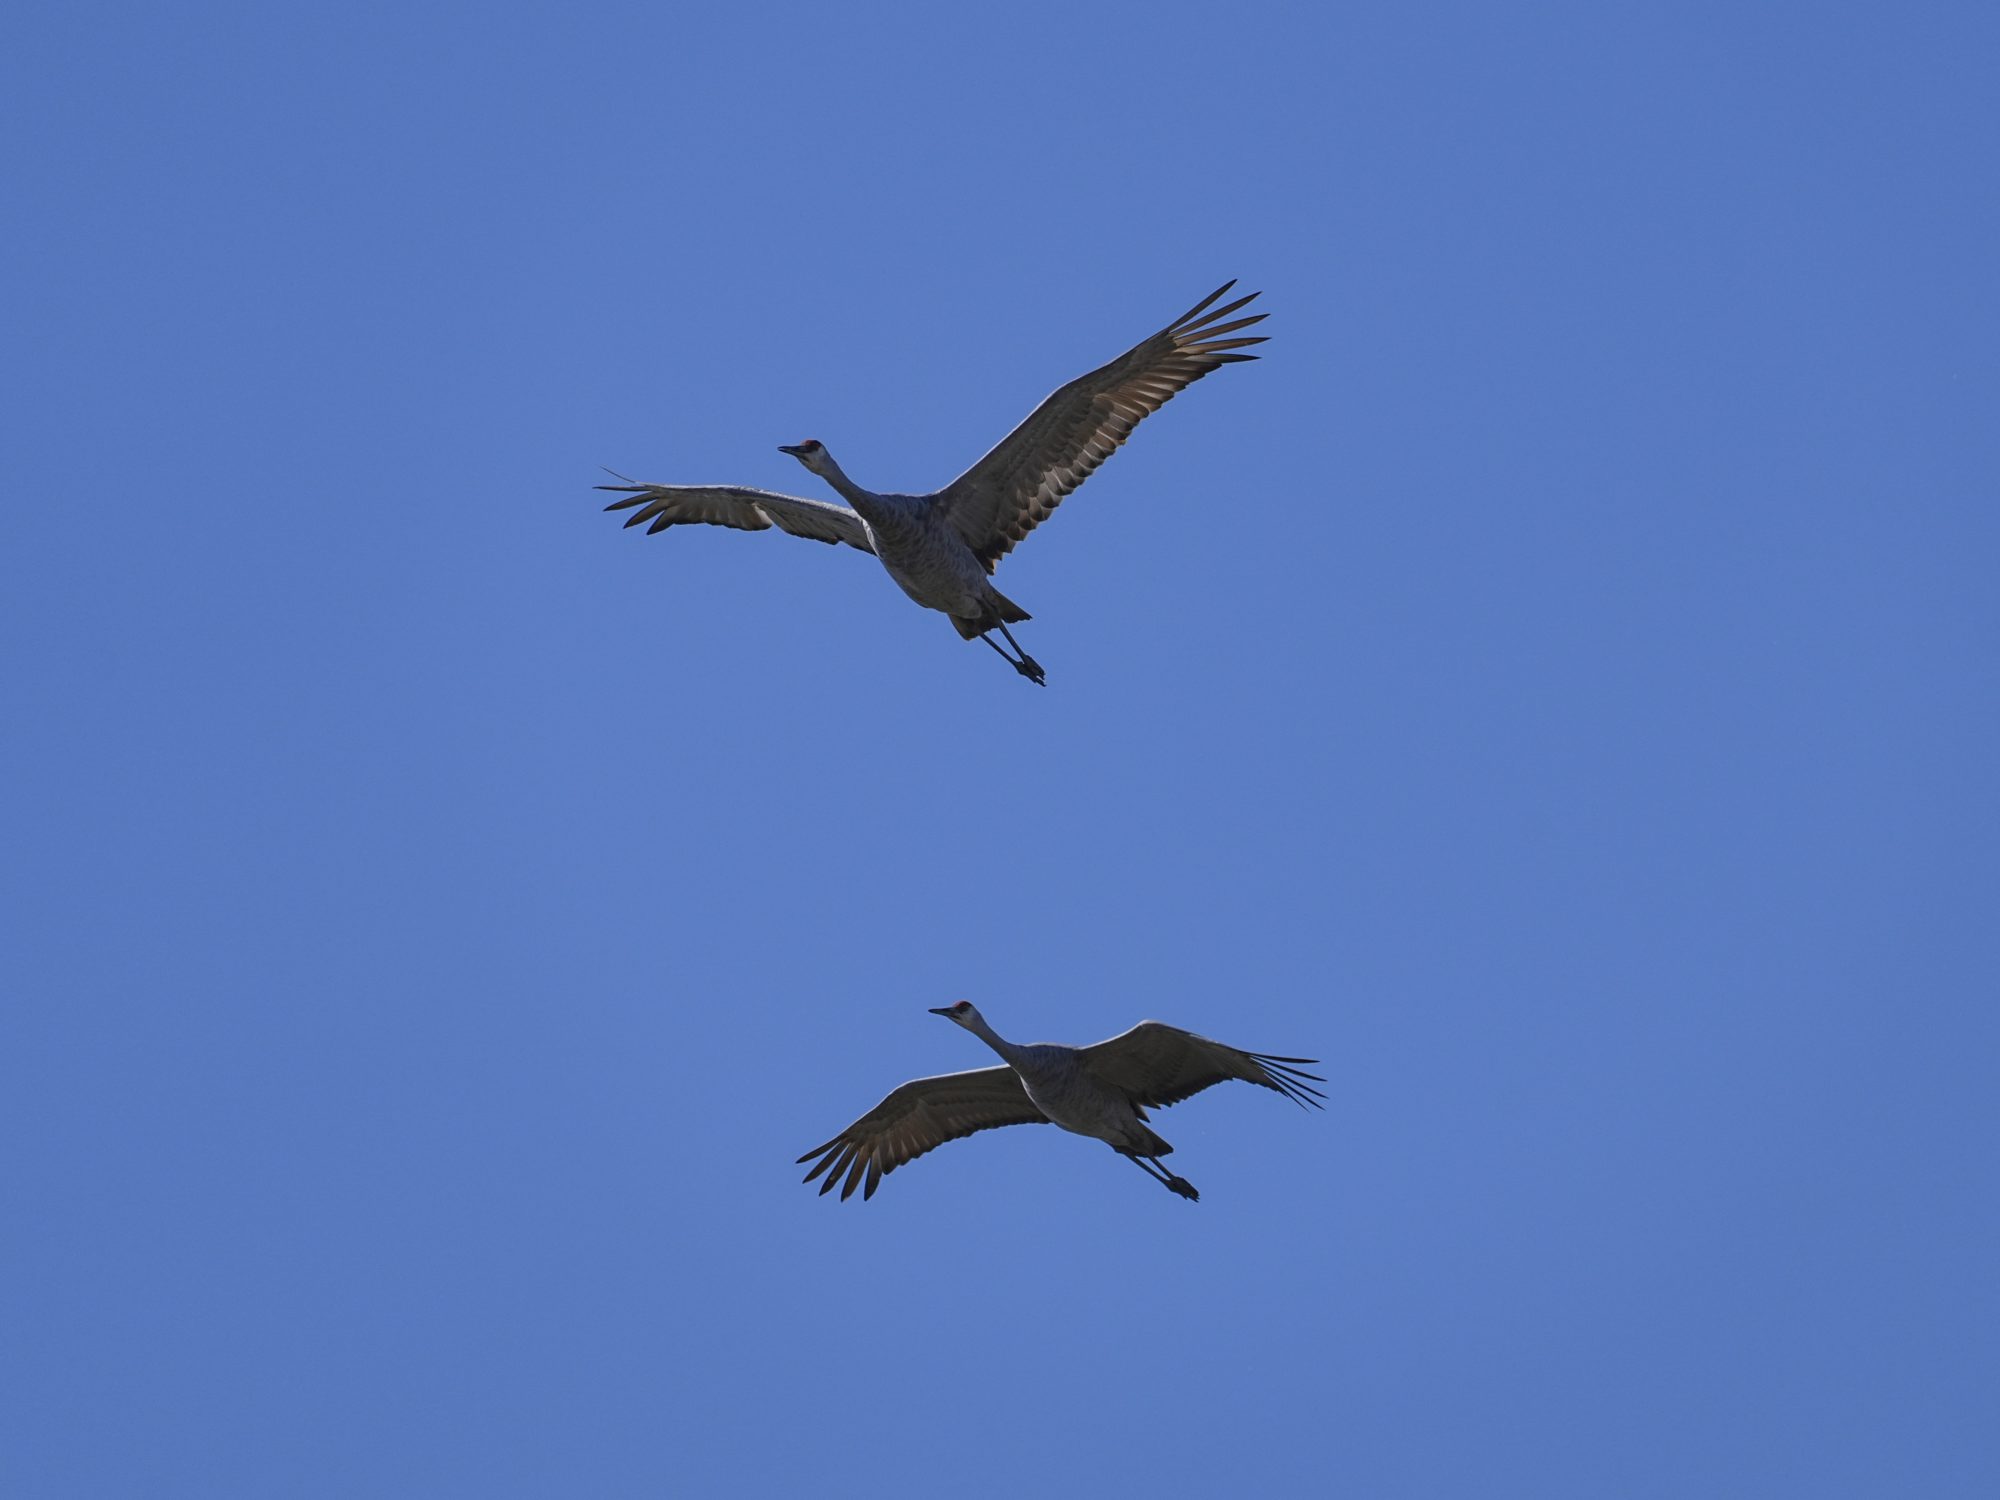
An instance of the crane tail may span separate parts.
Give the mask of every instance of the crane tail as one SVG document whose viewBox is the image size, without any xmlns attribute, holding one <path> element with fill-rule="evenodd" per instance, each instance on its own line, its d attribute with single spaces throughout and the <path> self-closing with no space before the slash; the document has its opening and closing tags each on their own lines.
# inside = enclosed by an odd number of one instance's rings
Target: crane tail
<svg viewBox="0 0 2000 1500">
<path fill-rule="evenodd" d="M 1031 620 L 1032 616 L 1024 609 L 997 591 L 989 589 L 988 607 L 985 613 L 978 617 L 948 616 L 962 639 L 971 640 L 994 628 L 997 623 L 1011 624 Z"/>
</svg>

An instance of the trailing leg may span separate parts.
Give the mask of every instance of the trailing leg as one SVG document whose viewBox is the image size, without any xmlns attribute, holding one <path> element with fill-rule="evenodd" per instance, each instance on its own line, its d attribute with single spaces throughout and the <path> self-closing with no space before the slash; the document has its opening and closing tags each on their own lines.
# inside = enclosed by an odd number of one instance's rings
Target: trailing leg
<svg viewBox="0 0 2000 1500">
<path fill-rule="evenodd" d="M 1190 1201 L 1198 1201 L 1198 1193 L 1188 1181 L 1165 1170 L 1156 1158 L 1140 1156 L 1134 1153 L 1122 1151 L 1120 1153 L 1152 1177 L 1180 1196 Z"/>
<path fill-rule="evenodd" d="M 1017 668 L 1023 675 L 1028 677 L 1038 685 L 1045 685 L 1045 674 L 1040 665 L 1021 648 L 1008 629 L 1006 622 L 998 622 L 998 628 L 1020 658 Z"/>
<path fill-rule="evenodd" d="M 1023 653 L 1019 659 L 1011 656 L 984 631 L 977 636 L 1020 673 L 1038 685 L 1045 685 L 1045 675 L 1039 665 Z M 1016 643 L 1015 651 L 1021 650 Z M 1005 633 L 1004 624 L 1001 629 Z M 1011 634 L 1007 638 L 1012 641 Z"/>
</svg>

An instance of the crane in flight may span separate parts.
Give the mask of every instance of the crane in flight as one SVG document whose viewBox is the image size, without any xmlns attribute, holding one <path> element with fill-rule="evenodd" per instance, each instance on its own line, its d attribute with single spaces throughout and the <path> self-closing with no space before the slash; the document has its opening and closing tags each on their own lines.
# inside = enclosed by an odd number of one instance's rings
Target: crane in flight
<svg viewBox="0 0 2000 1500">
<path fill-rule="evenodd" d="M 915 603 L 945 613 L 963 639 L 982 639 L 1031 682 L 1045 684 L 1045 671 L 1017 644 L 1008 627 L 1031 617 L 993 586 L 990 576 L 1000 560 L 1116 449 L 1142 420 L 1187 386 L 1224 364 L 1258 358 L 1237 350 L 1266 341 L 1262 336 L 1228 337 L 1264 319 L 1261 313 L 1223 322 L 1254 299 L 1256 292 L 1213 308 L 1236 283 L 1229 282 L 1163 329 L 1117 358 L 1059 388 L 992 450 L 945 488 L 926 495 L 875 493 L 852 482 L 817 439 L 780 447 L 844 497 L 848 505 L 737 486 L 690 486 L 625 483 L 597 487 L 621 495 L 606 510 L 635 509 L 626 527 L 648 523 L 647 535 L 677 524 L 702 523 L 753 531 L 775 527 L 793 535 L 871 552 Z M 1012 656 L 991 638 L 996 628 L 1014 650 Z"/>
<path fill-rule="evenodd" d="M 982 1038 L 1004 1060 L 1004 1066 L 918 1079 L 897 1088 L 838 1135 L 797 1159 L 814 1163 L 804 1182 L 825 1175 L 821 1196 L 839 1184 L 843 1201 L 860 1185 L 867 1200 L 887 1173 L 948 1141 L 996 1126 L 1052 1122 L 1066 1130 L 1099 1139 L 1189 1202 L 1199 1200 L 1193 1185 L 1164 1168 L 1158 1159 L 1174 1149 L 1147 1125 L 1146 1109 L 1169 1106 L 1221 1081 L 1238 1079 L 1273 1090 L 1301 1104 L 1321 1108 L 1323 1078 L 1300 1069 L 1316 1061 L 1246 1052 L 1157 1021 L 1146 1021 L 1108 1040 L 1081 1049 L 1051 1044 L 1018 1045 L 999 1037 L 970 1001 L 931 1010 Z"/>
</svg>

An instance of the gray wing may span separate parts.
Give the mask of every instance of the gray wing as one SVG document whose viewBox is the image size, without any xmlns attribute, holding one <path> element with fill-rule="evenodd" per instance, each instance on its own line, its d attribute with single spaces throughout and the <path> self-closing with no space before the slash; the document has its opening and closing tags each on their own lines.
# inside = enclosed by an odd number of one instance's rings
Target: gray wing
<svg viewBox="0 0 2000 1500">
<path fill-rule="evenodd" d="M 647 535 L 677 524 L 701 523 L 757 532 L 774 526 L 790 534 L 831 544 L 845 543 L 865 552 L 874 552 L 865 526 L 857 513 L 840 504 L 736 486 L 669 486 L 630 483 L 621 485 L 601 485 L 596 488 L 628 496 L 604 507 L 608 511 L 640 507 L 624 524 L 628 528 L 648 521 Z"/>
<path fill-rule="evenodd" d="M 800 1165 L 818 1159 L 803 1181 L 828 1173 L 820 1191 L 823 1196 L 845 1177 L 840 1196 L 845 1201 L 865 1176 L 864 1200 L 872 1196 L 883 1176 L 946 1142 L 989 1128 L 1022 1123 L 1048 1123 L 1047 1118 L 1029 1097 L 1012 1068 L 997 1067 L 914 1080 L 895 1089 L 882 1102 L 829 1141 L 797 1158 Z"/>
<path fill-rule="evenodd" d="M 1138 423 L 1188 385 L 1226 363 L 1252 360 L 1259 356 L 1228 352 L 1265 341 L 1264 337 L 1221 337 L 1263 320 L 1264 314 L 1218 323 L 1256 297 L 1255 292 L 1212 311 L 1205 311 L 1236 284 L 1232 280 L 1161 331 L 1111 362 L 1059 388 L 998 445 L 939 494 L 938 507 L 991 573 L 1001 558 L 1042 521 L 1129 436 Z"/>
<path fill-rule="evenodd" d="M 1316 1063 L 1314 1059 L 1282 1057 L 1247 1052 L 1162 1023 L 1146 1020 L 1120 1036 L 1079 1050 L 1084 1065 L 1102 1081 L 1121 1090 L 1140 1108 L 1172 1105 L 1214 1084 L 1234 1079 L 1272 1089 L 1303 1105 L 1320 1108 L 1324 1093 L 1311 1085 L 1326 1081 L 1294 1065 Z"/>
</svg>

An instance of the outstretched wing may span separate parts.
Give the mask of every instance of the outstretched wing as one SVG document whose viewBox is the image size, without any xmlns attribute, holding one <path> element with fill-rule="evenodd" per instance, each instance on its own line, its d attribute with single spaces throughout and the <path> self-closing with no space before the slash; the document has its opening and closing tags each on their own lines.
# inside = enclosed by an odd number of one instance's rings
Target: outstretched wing
<svg viewBox="0 0 2000 1500">
<path fill-rule="evenodd" d="M 1253 293 L 1207 312 L 1236 283 L 1232 280 L 1161 331 L 1113 361 L 1059 388 L 998 445 L 939 494 L 939 509 L 991 573 L 1001 558 L 1042 521 L 1129 436 L 1138 423 L 1189 384 L 1225 364 L 1259 357 L 1230 351 L 1265 341 L 1263 337 L 1222 337 L 1263 320 L 1265 313 L 1220 323 L 1259 294 Z"/>
<path fill-rule="evenodd" d="M 867 553 L 874 551 L 861 517 L 847 507 L 828 501 L 789 496 L 746 487 L 724 486 L 668 486 L 630 483 L 621 485 L 601 485 L 596 488 L 628 496 L 604 507 L 608 511 L 640 507 L 624 524 L 628 528 L 648 521 L 647 535 L 677 524 L 711 524 L 749 531 L 778 528 L 790 534 L 828 543 L 845 543 Z"/>
<path fill-rule="evenodd" d="M 1324 1093 L 1311 1085 L 1326 1081 L 1294 1065 L 1316 1063 L 1314 1059 L 1281 1057 L 1243 1051 L 1163 1023 L 1147 1021 L 1118 1036 L 1079 1050 L 1085 1066 L 1103 1082 L 1124 1092 L 1136 1107 L 1168 1107 L 1216 1083 L 1236 1079 L 1271 1089 L 1303 1105 L 1320 1108 Z"/>
<path fill-rule="evenodd" d="M 808 1183 L 825 1172 L 822 1196 L 845 1178 L 840 1197 L 849 1198 L 865 1175 L 864 1200 L 871 1197 L 884 1175 L 946 1142 L 989 1128 L 1015 1124 L 1048 1122 L 1010 1067 L 995 1067 L 915 1080 L 896 1088 L 883 1101 L 828 1142 L 802 1155 L 799 1164 L 818 1160 L 803 1180 Z"/>
</svg>

